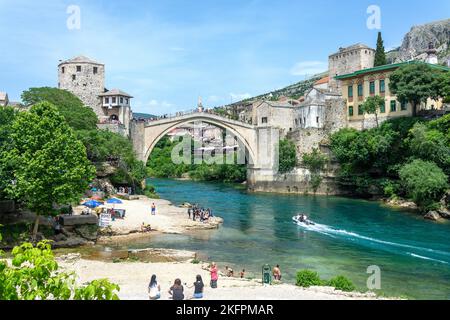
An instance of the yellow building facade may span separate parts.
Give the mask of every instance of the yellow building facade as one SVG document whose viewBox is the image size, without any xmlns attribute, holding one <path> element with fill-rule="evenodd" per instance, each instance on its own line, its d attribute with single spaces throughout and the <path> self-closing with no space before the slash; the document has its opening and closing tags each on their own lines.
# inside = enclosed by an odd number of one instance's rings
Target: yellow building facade
<svg viewBox="0 0 450 320">
<path fill-rule="evenodd" d="M 403 103 L 399 101 L 395 95 L 391 93 L 389 75 L 401 66 L 418 62 L 412 61 L 360 70 L 353 73 L 337 76 L 336 79 L 341 82 L 341 91 L 342 97 L 346 100 L 347 116 L 347 120 L 348 126 L 357 129 L 363 129 L 375 126 L 375 115 L 364 114 L 361 107 L 368 97 L 379 95 L 385 99 L 385 104 L 377 113 L 379 122 L 398 117 L 413 116 L 413 106 L 409 103 Z M 417 110 L 425 110 L 442 109 L 443 105 L 442 101 L 437 101 L 429 99 L 426 104 L 419 105 Z M 450 69 L 444 67 L 433 65 L 434 67 Z"/>
</svg>

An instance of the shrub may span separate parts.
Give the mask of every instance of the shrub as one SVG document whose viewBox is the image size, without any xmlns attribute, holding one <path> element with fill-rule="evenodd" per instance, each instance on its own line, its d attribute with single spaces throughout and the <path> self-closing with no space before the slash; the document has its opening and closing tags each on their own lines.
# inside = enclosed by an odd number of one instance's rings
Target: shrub
<svg viewBox="0 0 450 320">
<path fill-rule="evenodd" d="M 289 172 L 294 169 L 297 164 L 296 152 L 296 148 L 294 143 L 290 140 L 286 139 L 282 140 L 280 140 L 279 147 L 279 172 L 281 173 L 285 173 Z"/>
<path fill-rule="evenodd" d="M 296 279 L 296 285 L 302 287 L 307 288 L 313 286 L 318 286 L 323 285 L 323 281 L 320 278 L 318 273 L 310 270 L 302 270 L 297 272 Z"/>
<path fill-rule="evenodd" d="M 406 164 L 400 169 L 399 173 L 402 184 L 404 185 L 408 196 L 420 207 L 424 210 L 426 210 L 441 198 L 448 186 L 448 178 L 443 171 L 434 163 L 421 160 L 415 160 L 407 164 Z"/>
<path fill-rule="evenodd" d="M 327 285 L 333 287 L 338 290 L 341 290 L 346 292 L 350 292 L 355 291 L 356 288 L 353 283 L 349 279 L 344 276 L 338 276 L 334 278 L 333 278 L 327 282 Z"/>
</svg>

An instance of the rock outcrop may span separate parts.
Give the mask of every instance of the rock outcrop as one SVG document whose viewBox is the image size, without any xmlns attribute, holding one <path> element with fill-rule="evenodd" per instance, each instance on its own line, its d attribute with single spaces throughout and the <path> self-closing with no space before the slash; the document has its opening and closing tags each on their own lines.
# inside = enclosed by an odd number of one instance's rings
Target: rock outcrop
<svg viewBox="0 0 450 320">
<path fill-rule="evenodd" d="M 425 60 L 427 56 L 426 51 L 431 42 L 437 50 L 439 61 L 439 63 L 447 62 L 450 57 L 450 19 L 445 19 L 447 20 L 438 21 L 418 26 L 413 26 L 411 30 L 406 34 L 400 47 L 392 51 L 387 54 L 388 61 L 395 63 L 414 59 L 419 60 Z"/>
</svg>

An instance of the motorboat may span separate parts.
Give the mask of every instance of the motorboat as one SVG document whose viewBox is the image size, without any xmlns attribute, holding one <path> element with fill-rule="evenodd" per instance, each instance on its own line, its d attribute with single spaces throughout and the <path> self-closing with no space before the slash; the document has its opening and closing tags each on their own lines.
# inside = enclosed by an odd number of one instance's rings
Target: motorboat
<svg viewBox="0 0 450 320">
<path fill-rule="evenodd" d="M 311 225 L 315 225 L 315 223 L 308 219 L 306 215 L 302 214 L 298 214 L 292 218 L 294 222 L 298 223 L 299 224 L 303 224 L 308 226 Z"/>
</svg>

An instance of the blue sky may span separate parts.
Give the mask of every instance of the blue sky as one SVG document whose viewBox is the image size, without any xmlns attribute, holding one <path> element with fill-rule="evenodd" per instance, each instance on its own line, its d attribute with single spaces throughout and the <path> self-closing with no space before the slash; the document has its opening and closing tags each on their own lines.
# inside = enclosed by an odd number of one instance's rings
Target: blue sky
<svg viewBox="0 0 450 320">
<path fill-rule="evenodd" d="M 207 106 L 220 105 L 273 90 L 305 79 L 305 74 L 327 70 L 327 56 L 341 47 L 360 42 L 375 46 L 377 31 L 366 28 L 367 7 L 374 4 L 381 8 L 381 25 L 386 48 L 399 46 L 404 35 L 414 25 L 449 18 L 450 0 L 419 1 L 394 0 L 316 0 L 312 1 L 226 0 L 161 0 L 157 1 L 81 0 L 60 1 L 0 0 L 0 91 L 7 91 L 11 100 L 19 101 L 21 92 L 29 87 L 44 86 L 57 86 L 57 64 L 60 59 L 64 60 L 82 54 L 106 64 L 106 88 L 120 88 L 134 96 L 133 111 L 160 114 L 193 108 L 200 94 Z M 78 5 L 81 11 L 81 29 L 69 30 L 65 24 L 70 15 L 66 12 L 68 5 Z"/>
</svg>

